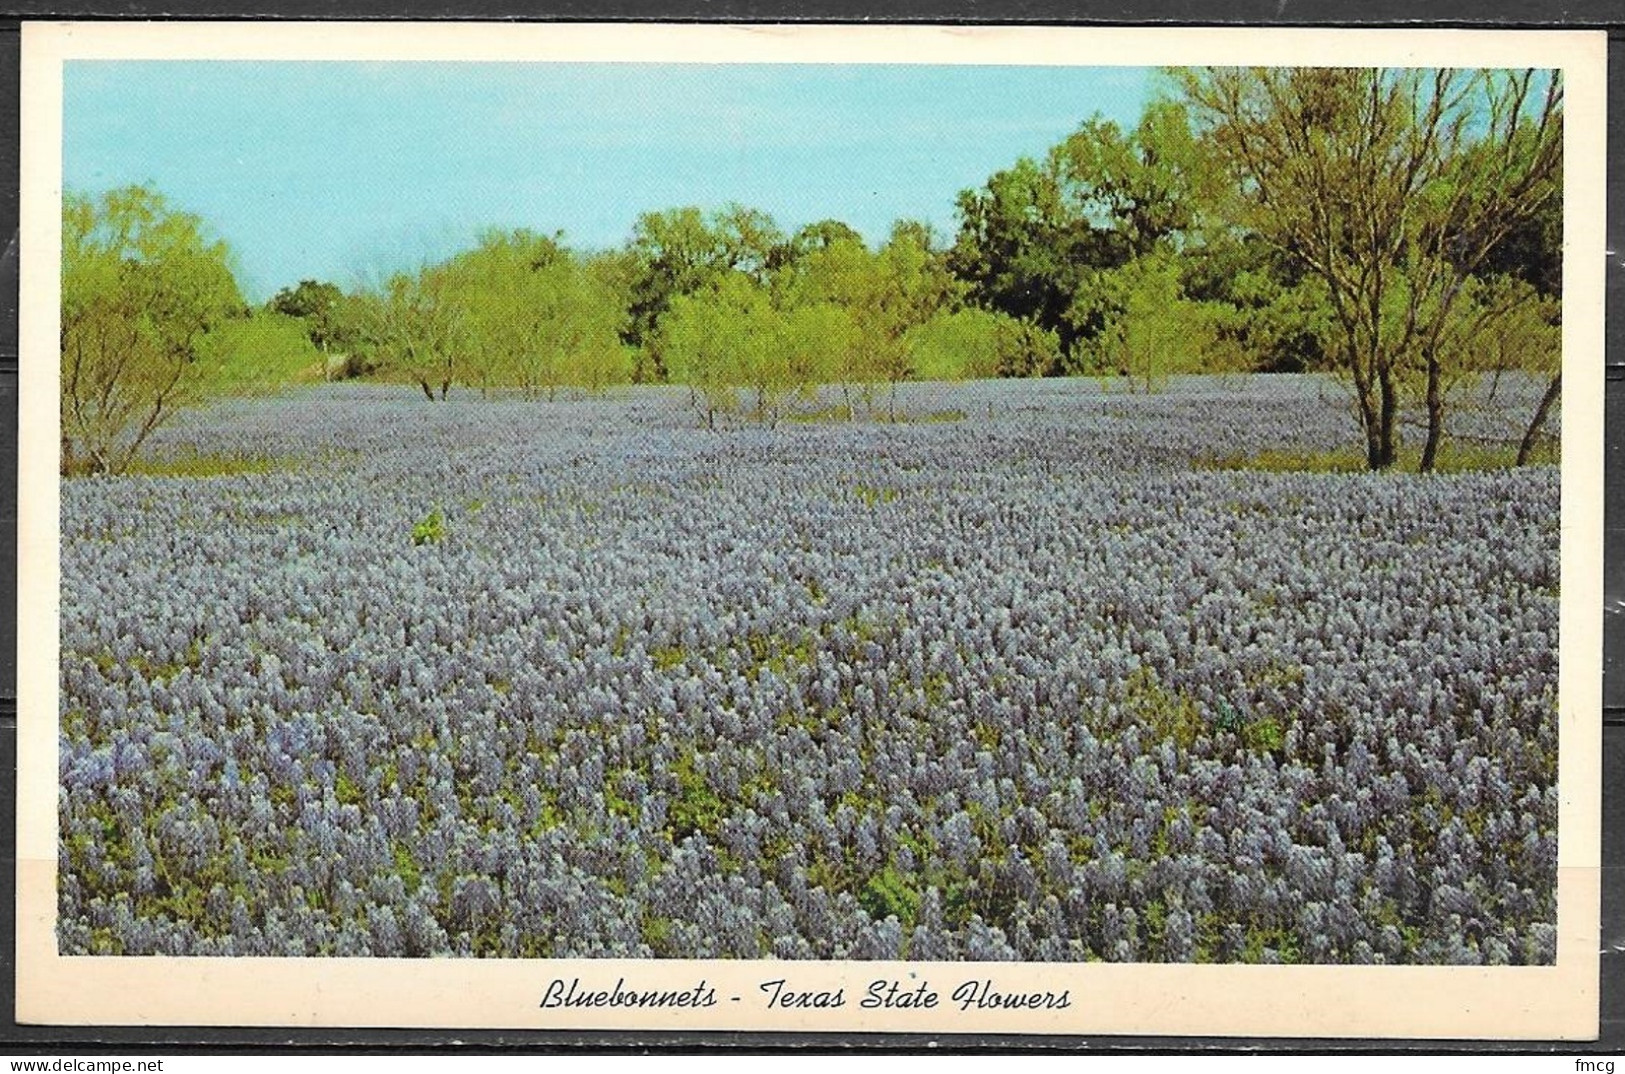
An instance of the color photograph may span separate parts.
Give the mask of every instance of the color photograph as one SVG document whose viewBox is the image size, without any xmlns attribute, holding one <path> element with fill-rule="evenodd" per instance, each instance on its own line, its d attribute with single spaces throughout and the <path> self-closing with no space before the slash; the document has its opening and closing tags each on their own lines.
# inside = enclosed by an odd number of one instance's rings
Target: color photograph
<svg viewBox="0 0 1625 1074">
<path fill-rule="evenodd" d="M 1600 452 L 1576 451 L 1570 412 L 1601 378 L 1565 359 L 1566 72 L 1559 66 L 1098 64 L 1084 48 L 1074 62 L 756 62 L 90 57 L 61 62 L 56 452 L 55 848 L 51 941 L 60 959 L 489 960 L 579 967 L 534 978 L 558 1001 L 592 964 L 753 962 L 766 1007 L 825 1006 L 795 992 L 797 964 L 961 965 L 966 973 L 1016 963 L 1046 983 L 952 994 L 985 1008 L 1069 1007 L 1081 997 L 1070 963 L 1539 968 L 1559 964 L 1560 736 L 1571 531 L 1592 524 L 1571 490 L 1600 484 Z"/>
</svg>

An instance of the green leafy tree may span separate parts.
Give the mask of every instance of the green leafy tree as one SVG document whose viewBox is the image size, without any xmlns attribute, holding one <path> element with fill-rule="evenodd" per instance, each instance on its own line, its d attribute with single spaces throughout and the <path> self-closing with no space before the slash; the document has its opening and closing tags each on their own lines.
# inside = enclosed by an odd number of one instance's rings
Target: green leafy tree
<svg viewBox="0 0 1625 1074">
<path fill-rule="evenodd" d="M 126 469 L 147 439 L 178 407 L 202 395 L 196 360 L 198 344 L 212 327 L 246 312 L 224 243 L 210 237 L 199 217 L 172 209 L 159 194 L 145 187 L 127 187 L 94 197 L 72 192 L 64 194 L 62 216 L 61 393 L 61 468 L 116 474 Z"/>
<path fill-rule="evenodd" d="M 1110 250 L 1087 221 L 1080 220 L 1063 196 L 1058 175 L 1029 158 L 1021 158 L 1011 168 L 995 173 L 981 189 L 962 191 L 956 202 L 961 225 L 947 259 L 952 272 L 969 286 L 973 302 L 1056 332 L 1069 352 L 1080 328 L 1065 317 L 1089 265 L 1121 262 L 1123 253 Z"/>
<path fill-rule="evenodd" d="M 896 386 L 912 375 L 911 353 L 904 337 L 958 298 L 958 288 L 942 253 L 932 247 L 929 229 L 906 220 L 895 225 L 888 242 L 873 253 L 860 242 L 839 234 L 801 257 L 779 285 L 780 303 L 785 307 L 826 304 L 846 310 L 857 332 L 857 345 L 844 351 L 844 361 L 837 375 L 844 388 L 856 388 L 872 409 L 877 386 L 890 385 L 890 416 L 895 419 Z"/>
<path fill-rule="evenodd" d="M 1551 73 L 1441 70 L 1219 68 L 1176 73 L 1205 141 L 1236 191 L 1229 217 L 1299 260 L 1324 283 L 1331 313 L 1329 349 L 1350 383 L 1370 468 L 1383 469 L 1396 463 L 1400 410 L 1409 392 L 1421 397 L 1427 429 L 1418 467 L 1432 470 L 1444 432 L 1450 332 L 1471 278 L 1487 270 L 1515 234 L 1561 199 L 1562 92 L 1560 79 Z"/>
<path fill-rule="evenodd" d="M 325 369 L 325 357 L 332 348 L 342 345 L 345 326 L 342 319 L 344 294 L 338 286 L 331 283 L 306 279 L 293 288 L 284 288 L 276 294 L 268 305 L 270 310 L 300 320 L 309 340 L 324 355 L 324 376 L 332 371 Z"/>
<path fill-rule="evenodd" d="M 1136 129 L 1129 132 L 1097 116 L 1049 151 L 1042 162 L 1024 157 L 1009 169 L 995 173 L 981 189 L 962 191 L 957 202 L 961 225 L 948 259 L 954 273 L 969 284 L 972 301 L 1034 325 L 1058 336 L 1061 358 L 1047 373 L 1075 371 L 1092 338 L 1106 328 L 1103 307 L 1079 298 L 1079 292 L 1096 285 L 1101 274 L 1177 241 L 1197 223 L 1207 176 L 1183 107 L 1175 101 L 1158 101 L 1149 106 Z"/>
<path fill-rule="evenodd" d="M 628 315 L 625 333 L 626 341 L 645 350 L 647 361 L 640 371 L 641 379 L 659 379 L 667 375 L 658 324 L 676 297 L 695 294 L 732 272 L 744 273 L 758 283 L 765 283 L 772 268 L 782 260 L 785 236 L 767 214 L 732 203 L 709 215 L 695 206 L 642 214 L 636 222 L 628 250 L 633 265 L 628 288 Z"/>
<path fill-rule="evenodd" d="M 1185 296 L 1214 310 L 1215 347 L 1225 354 L 1224 366 L 1258 372 L 1303 372 L 1329 369 L 1324 342 L 1330 335 L 1329 305 L 1321 278 L 1305 272 L 1297 261 L 1252 233 L 1217 228 L 1200 243 L 1182 251 L 1181 283 Z"/>
<path fill-rule="evenodd" d="M 555 239 L 522 230 L 486 232 L 474 248 L 455 257 L 446 267 L 452 293 L 449 299 L 462 309 L 464 322 L 462 370 L 484 391 L 501 384 L 518 384 L 528 397 L 544 391 L 551 397 L 566 380 L 566 354 L 552 342 L 547 330 L 559 304 L 559 285 L 572 277 L 569 255 Z"/>
<path fill-rule="evenodd" d="M 305 321 L 262 307 L 243 319 L 235 317 L 220 322 L 201 337 L 196 348 L 196 374 L 200 390 L 210 396 L 268 393 L 321 375 L 326 362 L 309 337 Z"/>
<path fill-rule="evenodd" d="M 778 346 L 784 362 L 784 388 L 787 395 L 811 396 L 819 385 L 840 382 L 844 371 L 852 365 L 854 355 L 861 346 L 860 329 L 850 311 L 840 306 L 825 302 L 792 307 L 780 313 Z"/>
<path fill-rule="evenodd" d="M 741 274 L 724 277 L 704 292 L 675 296 L 661 327 L 661 349 L 666 358 L 672 381 L 688 386 L 691 402 L 707 428 L 715 428 L 717 416 L 737 409 L 737 388 L 748 380 L 747 369 L 756 359 L 756 352 L 766 350 L 772 334 L 761 331 L 769 300 L 755 283 Z"/>
<path fill-rule="evenodd" d="M 1126 133 L 1116 124 L 1096 116 L 1052 150 L 1048 162 L 1070 219 L 1094 224 L 1097 243 L 1105 256 L 1094 259 L 1096 267 L 1114 267 L 1151 253 L 1196 225 L 1205 175 L 1184 106 L 1171 100 L 1155 100 L 1147 106 L 1135 131 Z"/>
<path fill-rule="evenodd" d="M 1222 311 L 1208 304 L 1191 301 L 1182 290 L 1178 261 L 1167 253 L 1147 255 L 1099 275 L 1090 293 L 1108 309 L 1104 327 L 1094 341 L 1100 372 L 1116 373 L 1147 392 L 1160 389 L 1171 375 L 1208 370 L 1221 366 L 1219 328 Z"/>
<path fill-rule="evenodd" d="M 1059 342 L 1054 333 L 999 312 L 965 306 L 951 312 L 940 312 L 908 332 L 906 338 L 914 376 L 922 380 L 944 381 L 1039 375 L 1059 360 Z"/>
<path fill-rule="evenodd" d="M 430 265 L 413 272 L 401 272 L 390 277 L 380 289 L 365 294 L 357 304 L 366 335 L 382 368 L 396 371 L 418 385 L 429 401 L 446 400 L 459 375 L 459 357 L 466 347 L 468 328 L 466 309 L 459 296 L 460 281 L 447 265 Z"/>
</svg>

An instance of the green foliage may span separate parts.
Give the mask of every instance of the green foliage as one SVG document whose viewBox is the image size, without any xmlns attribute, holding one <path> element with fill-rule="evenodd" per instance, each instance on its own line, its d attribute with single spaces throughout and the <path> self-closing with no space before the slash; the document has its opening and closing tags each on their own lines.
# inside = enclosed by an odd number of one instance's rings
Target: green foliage
<svg viewBox="0 0 1625 1074">
<path fill-rule="evenodd" d="M 192 450 L 157 457 L 141 456 L 133 459 L 122 472 L 132 475 L 199 479 L 246 474 L 269 473 L 288 465 L 286 461 L 258 455 L 229 455 L 201 453 Z"/>
<path fill-rule="evenodd" d="M 769 346 L 777 327 L 766 291 L 743 274 L 721 276 L 714 286 L 700 294 L 676 296 L 661 327 L 661 350 L 673 381 L 688 385 L 692 400 L 707 427 L 714 427 L 717 415 L 734 410 L 738 406 L 737 388 L 749 379 L 771 380 Z"/>
<path fill-rule="evenodd" d="M 520 230 L 486 232 L 474 249 L 459 255 L 446 265 L 457 305 L 464 311 L 465 333 L 461 375 L 484 390 L 509 386 L 518 387 L 528 398 L 555 398 L 560 388 L 573 387 L 596 392 L 631 378 L 631 352 L 620 342 L 626 303 L 618 262 L 605 258 L 582 258 L 563 247 L 559 240 Z"/>
<path fill-rule="evenodd" d="M 1129 133 L 1097 116 L 1051 150 L 1042 164 L 1027 157 L 991 177 L 983 189 L 962 191 L 958 199 L 960 227 L 949 261 L 955 272 L 970 285 L 974 301 L 1055 334 L 1059 352 L 1055 363 L 1041 372 L 1054 373 L 1078 366 L 1077 349 L 1105 326 L 1077 301 L 1096 277 L 1173 244 L 1198 218 L 1206 175 L 1182 105 L 1159 100 L 1148 107 L 1137 130 Z"/>
<path fill-rule="evenodd" d="M 901 494 L 899 489 L 889 486 L 876 486 L 860 483 L 853 487 L 853 495 L 866 506 L 872 507 L 877 505 L 890 503 L 898 499 Z"/>
<path fill-rule="evenodd" d="M 358 322 L 359 336 L 380 368 L 417 383 L 428 400 L 446 399 L 459 374 L 459 358 L 467 352 L 468 323 L 455 274 L 445 265 L 430 265 L 415 271 L 394 274 L 380 289 L 355 295 L 353 313 Z"/>
<path fill-rule="evenodd" d="M 299 382 L 321 379 L 324 357 L 317 351 L 302 322 L 281 312 L 258 310 L 248 317 L 223 321 L 198 340 L 196 380 L 204 395 L 251 395 L 277 390 Z"/>
<path fill-rule="evenodd" d="M 671 769 L 679 785 L 668 809 L 666 830 L 674 842 L 679 842 L 691 835 L 700 834 L 714 841 L 719 825 L 728 812 L 726 805 L 697 770 L 692 750 L 679 754 Z"/>
<path fill-rule="evenodd" d="M 1331 473 L 1354 474 L 1369 471 L 1365 454 L 1353 447 L 1320 451 L 1265 450 L 1251 455 L 1211 455 L 1196 460 L 1194 464 L 1197 469 L 1236 471 Z M 1463 440 L 1451 440 L 1441 450 L 1433 470 L 1442 473 L 1463 473 L 1506 468 L 1517 465 L 1517 448 L 1510 444 L 1481 444 Z M 1560 460 L 1558 444 L 1549 443 L 1533 454 L 1527 461 L 1551 464 Z M 1396 466 L 1413 467 L 1418 461 L 1418 452 L 1401 450 L 1396 456 Z"/>
<path fill-rule="evenodd" d="M 1242 740 L 1249 749 L 1260 752 L 1277 752 L 1283 749 L 1285 744 L 1285 733 L 1279 722 L 1271 716 L 1245 723 L 1242 730 Z"/>
<path fill-rule="evenodd" d="M 671 376 L 663 343 L 662 320 L 677 298 L 698 294 L 731 273 L 741 273 L 759 284 L 766 282 L 769 269 L 784 258 L 785 239 L 768 215 L 733 203 L 708 216 L 695 206 L 644 214 L 638 218 L 629 248 L 630 268 L 627 278 L 628 309 L 625 335 L 628 343 L 645 348 L 651 360 L 643 371 L 643 380 Z"/>
<path fill-rule="evenodd" d="M 1172 374 L 1210 370 L 1220 364 L 1219 309 L 1216 304 L 1193 302 L 1183 294 L 1177 262 L 1168 254 L 1153 254 L 1097 275 L 1090 290 L 1081 293 L 1068 315 L 1080 322 L 1093 321 L 1101 325 L 1091 345 L 1096 369 L 1104 374 L 1116 374 L 1149 392 L 1162 388 Z"/>
<path fill-rule="evenodd" d="M 1551 244 L 1557 232 L 1549 224 L 1562 197 L 1562 81 L 1550 72 L 1312 68 L 1210 68 L 1176 73 L 1213 162 L 1228 179 L 1227 223 L 1253 231 L 1322 281 L 1327 299 L 1326 350 L 1351 387 L 1370 469 L 1388 469 L 1399 457 L 1398 413 L 1408 401 L 1424 405 L 1428 431 L 1417 465 L 1423 472 L 1436 468 L 1451 390 L 1478 335 L 1513 309 L 1492 304 L 1472 312 L 1474 279 L 1510 274 L 1515 233 Z M 1534 290 L 1546 274 L 1530 265 L 1522 284 Z M 1544 399 L 1530 423 L 1537 432 L 1552 404 Z"/>
<path fill-rule="evenodd" d="M 361 805 L 365 799 L 359 786 L 342 769 L 336 775 L 334 791 L 336 800 L 342 805 Z"/>
<path fill-rule="evenodd" d="M 870 877 L 857 894 L 859 903 L 872 919 L 877 920 L 894 917 L 906 928 L 911 928 L 915 923 L 921 903 L 921 894 L 911 882 L 911 878 L 905 878 L 894 865 L 887 865 L 882 871 Z"/>
<path fill-rule="evenodd" d="M 445 520 L 440 508 L 436 507 L 424 518 L 413 525 L 411 535 L 413 544 L 419 546 L 431 543 L 439 543 L 444 539 L 446 532 Z"/>
<path fill-rule="evenodd" d="M 1184 693 L 1171 691 L 1160 682 L 1151 668 L 1141 665 L 1130 674 L 1123 687 L 1122 704 L 1129 719 L 1147 729 L 1155 738 L 1171 740 L 1182 749 L 1190 749 L 1206 729 L 1195 700 Z"/>
<path fill-rule="evenodd" d="M 268 304 L 267 311 L 281 314 L 299 321 L 303 332 L 310 343 L 324 354 L 331 348 L 345 342 L 346 326 L 343 319 L 345 294 L 333 283 L 305 279 L 293 288 L 283 288 Z"/>
<path fill-rule="evenodd" d="M 224 244 L 208 237 L 199 218 L 172 209 L 159 194 L 145 187 L 127 187 L 94 198 L 71 191 L 63 194 L 60 339 L 62 368 L 60 398 L 62 470 L 119 473 L 128 467 L 149 435 L 180 406 L 204 397 L 207 389 L 198 369 L 199 344 L 210 329 L 245 312 Z"/>
<path fill-rule="evenodd" d="M 939 312 L 929 320 L 911 329 L 905 339 L 914 376 L 921 380 L 940 381 L 1038 375 L 1059 363 L 1059 340 L 1054 333 L 996 311 L 967 307 L 950 312 Z"/>
</svg>

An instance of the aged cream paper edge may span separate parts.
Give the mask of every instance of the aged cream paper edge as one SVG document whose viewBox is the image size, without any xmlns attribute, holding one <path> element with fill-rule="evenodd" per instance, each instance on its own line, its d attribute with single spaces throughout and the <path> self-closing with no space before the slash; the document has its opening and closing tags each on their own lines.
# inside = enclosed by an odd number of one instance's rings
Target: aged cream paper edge
<svg viewBox="0 0 1625 1074">
<path fill-rule="evenodd" d="M 1590 1039 L 1598 1029 L 1601 729 L 1605 35 L 1599 32 L 1165 28 L 1149 29 L 833 26 L 27 23 L 23 30 L 19 563 L 17 1021 L 62 1024 L 717 1030 L 762 1029 L 809 1032 L 1032 1033 L 1538 1039 Z M 69 59 L 298 59 L 1163 65 L 1252 64 L 1520 67 L 1563 68 L 1566 80 L 1564 402 L 1563 410 L 1559 932 L 1557 965 L 1538 968 L 978 964 L 60 957 L 55 946 L 59 551 L 56 386 L 63 61 Z M 578 978 L 588 987 L 689 988 L 703 981 L 720 997 L 714 1008 L 666 1011 L 544 1010 L 537 1005 L 550 980 Z M 1068 1008 L 1036 1012 L 959 1011 L 946 997 L 959 982 L 992 978 L 1002 991 L 1068 991 Z M 857 1006 L 869 981 L 929 982 L 945 1001 L 934 1010 L 878 1012 Z M 844 988 L 848 1006 L 834 1011 L 766 1011 L 760 984 L 781 977 L 803 990 Z"/>
</svg>

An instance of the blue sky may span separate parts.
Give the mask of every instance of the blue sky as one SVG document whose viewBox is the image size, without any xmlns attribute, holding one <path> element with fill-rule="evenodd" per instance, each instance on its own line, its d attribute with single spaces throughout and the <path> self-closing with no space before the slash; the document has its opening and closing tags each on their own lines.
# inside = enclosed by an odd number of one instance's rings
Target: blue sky
<svg viewBox="0 0 1625 1074">
<path fill-rule="evenodd" d="M 71 189 L 95 192 L 132 183 L 151 183 L 176 206 L 201 215 L 233 248 L 244 293 L 257 301 L 307 276 L 351 285 L 373 274 L 465 247 L 486 226 L 558 232 L 580 249 L 624 242 L 639 212 L 686 205 L 714 208 L 733 200 L 768 212 L 787 230 L 821 218 L 841 218 L 875 240 L 899 217 L 926 219 L 945 237 L 954 231 L 954 196 L 1025 154 L 1039 155 L 1096 112 L 1132 126 L 1156 85 L 1153 71 L 1141 68 L 756 65 L 74 61 L 65 65 L 64 182 Z"/>
</svg>

